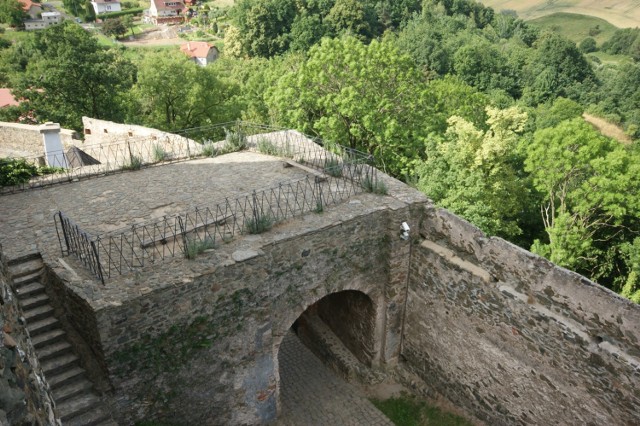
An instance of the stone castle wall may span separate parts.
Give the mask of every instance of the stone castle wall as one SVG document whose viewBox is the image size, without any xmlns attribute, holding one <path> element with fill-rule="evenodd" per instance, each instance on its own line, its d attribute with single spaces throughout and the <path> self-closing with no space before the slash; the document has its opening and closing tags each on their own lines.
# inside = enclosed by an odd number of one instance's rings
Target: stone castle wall
<svg viewBox="0 0 640 426">
<path fill-rule="evenodd" d="M 359 298 L 327 298 L 317 306 L 319 313 L 343 340 L 362 339 L 350 345 L 360 359 L 376 367 L 394 369 L 420 393 L 443 396 L 489 424 L 640 424 L 640 307 L 575 274 L 498 238 L 489 238 L 458 217 L 433 207 L 423 196 L 401 184 L 389 181 L 391 197 L 378 198 L 376 210 L 357 207 L 360 200 L 334 207 L 323 214 L 296 219 L 261 236 L 244 236 L 190 261 L 178 258 L 163 263 L 162 267 L 140 271 L 109 281 L 100 291 L 105 300 L 94 300 L 82 282 L 52 283 L 70 311 L 68 315 L 109 375 L 114 396 L 112 409 L 122 425 L 145 419 L 188 424 L 259 424 L 275 419 L 278 408 L 278 349 L 285 333 L 307 308 L 326 296 L 349 289 L 365 294 L 372 305 Z M 345 330 L 329 318 L 340 305 L 363 311 Z M 411 227 L 409 242 L 400 238 L 400 224 L 406 221 Z"/>
<path fill-rule="evenodd" d="M 446 211 L 439 210 L 430 212 L 420 229 L 421 237 L 412 246 L 409 290 L 402 355 L 407 369 L 422 379 L 421 390 L 428 394 L 438 393 L 490 424 L 501 425 L 534 424 L 640 424 L 640 310 L 638 306 L 581 276 L 566 270 L 498 238 L 487 238 L 477 229 Z"/>
<path fill-rule="evenodd" d="M 204 255 L 193 264 L 194 275 L 162 276 L 162 282 L 145 282 L 146 288 L 140 297 L 121 304 L 108 306 L 97 312 L 97 329 L 87 334 L 100 337 L 104 360 L 108 366 L 115 397 L 113 409 L 123 425 L 145 418 L 169 421 L 180 418 L 185 424 L 254 424 L 273 420 L 277 411 L 278 368 L 277 353 L 281 340 L 294 322 L 306 308 L 328 294 L 347 289 L 357 290 L 369 296 L 381 314 L 378 335 L 399 335 L 400 330 L 385 330 L 387 306 L 385 291 L 389 270 L 389 217 L 385 209 L 373 213 L 265 244 L 260 251 L 237 250 L 223 260 L 226 245 L 217 249 L 213 259 Z M 379 362 L 384 362 L 383 346 L 378 346 L 378 354 L 370 354 Z M 397 320 L 389 318 L 389 324 L 397 324 Z"/>
<path fill-rule="evenodd" d="M 43 137 L 39 130 L 40 125 L 30 125 L 14 123 L 0 122 L 0 157 L 35 157 L 44 155 L 44 148 Z M 65 149 L 73 145 L 73 130 L 61 129 L 60 136 Z"/>
</svg>

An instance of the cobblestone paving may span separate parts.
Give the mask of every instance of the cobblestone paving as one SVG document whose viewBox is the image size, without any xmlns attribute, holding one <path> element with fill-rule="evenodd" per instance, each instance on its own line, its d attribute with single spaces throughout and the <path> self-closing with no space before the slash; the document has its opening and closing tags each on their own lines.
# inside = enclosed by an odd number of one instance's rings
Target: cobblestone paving
<svg viewBox="0 0 640 426">
<path fill-rule="evenodd" d="M 284 339 L 279 351 L 280 379 L 281 413 L 276 425 L 281 426 L 341 426 L 346 425 L 363 426 L 394 425 L 391 421 L 387 418 L 361 394 L 357 388 L 334 375 L 311 351 L 302 344 L 291 331 Z"/>
<path fill-rule="evenodd" d="M 303 178 L 308 174 L 295 168 L 283 168 L 281 159 L 250 152 L 241 152 L 213 158 L 208 158 L 171 164 L 49 187 L 0 197 L 0 241 L 6 254 L 10 259 L 33 251 L 56 250 L 58 245 L 53 218 L 55 211 L 62 210 L 86 231 L 94 235 L 127 227 L 133 224 L 193 210 L 197 207 L 213 206 L 227 197 L 231 199 L 250 192 L 275 186 L 279 183 Z"/>
</svg>

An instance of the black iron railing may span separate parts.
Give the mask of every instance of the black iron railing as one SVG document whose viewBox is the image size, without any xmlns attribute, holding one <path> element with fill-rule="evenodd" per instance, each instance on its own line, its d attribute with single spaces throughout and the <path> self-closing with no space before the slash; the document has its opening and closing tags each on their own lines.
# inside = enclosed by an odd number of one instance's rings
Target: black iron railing
<svg viewBox="0 0 640 426">
<path fill-rule="evenodd" d="M 96 241 L 92 236 L 81 229 L 75 222 L 60 211 L 54 215 L 54 220 L 61 251 L 63 255 L 73 255 L 77 258 L 104 284 L 104 278 L 99 257 Z"/>
<path fill-rule="evenodd" d="M 241 134 L 248 148 L 269 154 L 281 156 L 292 165 L 305 167 L 311 172 L 304 179 L 281 183 L 275 187 L 255 191 L 233 199 L 226 198 L 215 205 L 198 208 L 191 212 L 134 225 L 122 230 L 91 236 L 61 212 L 56 214 L 56 227 L 62 253 L 77 256 L 91 272 L 103 282 L 105 278 L 135 270 L 171 257 L 182 256 L 190 258 L 202 250 L 215 247 L 234 238 L 239 234 L 258 233 L 290 218 L 312 212 L 321 212 L 327 207 L 345 201 L 355 194 L 365 191 L 378 177 L 370 156 L 351 149 L 336 145 L 322 147 L 298 132 L 287 130 L 266 132 L 272 128 L 255 126 L 265 132 L 252 135 Z M 225 143 L 213 147 L 225 152 Z"/>
</svg>

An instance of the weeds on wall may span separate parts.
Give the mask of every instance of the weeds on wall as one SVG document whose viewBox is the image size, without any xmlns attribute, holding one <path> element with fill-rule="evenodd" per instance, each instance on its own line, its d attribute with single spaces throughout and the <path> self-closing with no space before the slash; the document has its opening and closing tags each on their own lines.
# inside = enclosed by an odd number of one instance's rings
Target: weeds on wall
<svg viewBox="0 0 640 426">
<path fill-rule="evenodd" d="M 242 131 L 238 130 L 235 131 L 231 130 L 225 130 L 225 142 L 224 153 L 238 152 L 247 148 L 247 140 L 246 136 Z"/>
<path fill-rule="evenodd" d="M 342 163 L 338 160 L 334 158 L 331 158 L 326 160 L 324 168 L 324 172 L 329 175 L 333 177 L 339 178 L 343 176 L 343 167 Z"/>
<path fill-rule="evenodd" d="M 215 157 L 219 155 L 220 151 L 211 141 L 205 143 L 203 147 L 202 154 L 206 157 Z"/>
<path fill-rule="evenodd" d="M 283 148 L 264 138 L 260 138 L 257 143 L 257 148 L 259 152 L 263 154 L 282 157 L 289 158 L 293 158 L 293 153 L 288 146 Z"/>
<path fill-rule="evenodd" d="M 266 214 L 255 214 L 253 218 L 248 218 L 245 223 L 246 231 L 250 234 L 259 234 L 267 231 L 271 229 L 274 223 L 274 219 L 270 215 Z"/>
<path fill-rule="evenodd" d="M 198 255 L 209 249 L 215 248 L 215 243 L 211 238 L 206 238 L 203 240 L 189 240 L 186 246 L 185 257 L 191 260 L 195 259 Z"/>
<path fill-rule="evenodd" d="M 163 147 L 157 144 L 155 144 L 152 148 L 152 155 L 155 163 L 156 162 L 160 162 L 164 161 L 167 157 L 167 153 L 163 148 Z"/>
<path fill-rule="evenodd" d="M 385 195 L 388 193 L 388 189 L 386 185 L 383 181 L 377 179 L 373 179 L 368 176 L 363 179 L 361 184 L 364 190 L 370 193 L 381 195 Z"/>
<path fill-rule="evenodd" d="M 133 154 L 130 158 L 130 162 L 129 163 L 122 166 L 123 171 L 124 170 L 129 170 L 131 171 L 136 170 L 140 170 L 142 166 L 142 160 L 141 158 L 134 155 Z"/>
</svg>

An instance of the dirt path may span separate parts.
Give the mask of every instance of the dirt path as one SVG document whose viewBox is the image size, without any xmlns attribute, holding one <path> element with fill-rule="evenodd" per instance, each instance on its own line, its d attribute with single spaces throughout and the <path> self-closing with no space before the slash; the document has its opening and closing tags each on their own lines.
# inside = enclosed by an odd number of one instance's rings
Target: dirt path
<svg viewBox="0 0 640 426">
<path fill-rule="evenodd" d="M 174 38 L 149 39 L 130 41 L 121 41 L 122 45 L 136 47 L 172 45 L 179 45 L 186 42 L 185 40 L 178 37 Z"/>
<path fill-rule="evenodd" d="M 587 122 L 591 124 L 603 135 L 617 140 L 624 144 L 628 144 L 632 143 L 632 139 L 625 133 L 623 129 L 601 118 L 585 113 L 584 112 L 583 117 Z"/>
</svg>

